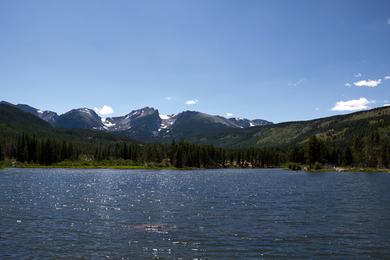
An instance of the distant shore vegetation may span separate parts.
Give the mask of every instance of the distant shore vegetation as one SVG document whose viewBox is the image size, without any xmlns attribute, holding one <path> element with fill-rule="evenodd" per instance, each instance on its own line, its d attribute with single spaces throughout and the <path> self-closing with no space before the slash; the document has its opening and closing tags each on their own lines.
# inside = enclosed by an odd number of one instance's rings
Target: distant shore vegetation
<svg viewBox="0 0 390 260">
<path fill-rule="evenodd" d="M 139 169 L 143 168 L 158 169 L 229 168 L 258 168 L 281 167 L 293 170 L 300 170 L 319 171 L 327 169 L 389 169 L 389 144 L 380 140 L 379 135 L 374 132 L 361 139 L 355 139 L 351 142 L 342 144 L 328 143 L 315 136 L 310 137 L 304 144 L 287 147 L 253 148 L 225 148 L 208 145 L 198 145 L 183 141 L 177 142 L 173 141 L 169 144 L 142 144 L 130 142 L 113 142 L 105 143 L 93 142 L 88 144 L 35 136 L 36 135 L 21 134 L 1 140 L 0 147 L 0 167 L 50 167 L 73 168 L 104 168 L 127 169 Z"/>
</svg>

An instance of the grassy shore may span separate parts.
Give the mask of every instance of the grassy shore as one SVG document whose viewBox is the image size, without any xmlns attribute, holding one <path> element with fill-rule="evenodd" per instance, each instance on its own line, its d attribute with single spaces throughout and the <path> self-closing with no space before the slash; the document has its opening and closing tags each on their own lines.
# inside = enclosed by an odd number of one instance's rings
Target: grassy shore
<svg viewBox="0 0 390 260">
<path fill-rule="evenodd" d="M 152 169 L 156 170 L 173 169 L 178 169 L 178 168 L 167 166 L 145 165 L 122 165 L 92 164 L 58 164 L 46 165 L 30 164 L 22 163 L 18 163 L 11 166 L 4 166 L 3 168 L 7 167 L 24 168 L 48 168 L 46 169 L 55 168 L 59 168 L 80 169 Z"/>
<path fill-rule="evenodd" d="M 337 172 L 341 173 L 346 172 L 354 172 L 375 173 L 390 173 L 390 169 L 383 168 L 357 167 L 349 167 L 347 166 L 343 167 L 327 166 L 323 166 L 319 164 L 316 164 L 312 166 L 299 164 L 295 163 L 287 163 L 282 166 L 283 169 L 296 171 L 303 170 L 310 173 L 332 172 Z"/>
<path fill-rule="evenodd" d="M 178 168 L 173 166 L 153 163 L 146 163 L 142 165 L 133 164 L 131 161 L 121 160 L 113 160 L 111 161 L 66 161 L 49 165 L 42 165 L 30 163 L 22 163 L 14 161 L 0 161 L 0 169 L 13 167 L 18 168 L 59 168 L 82 169 L 139 169 L 162 170 L 193 170 L 199 168 Z M 378 168 L 349 167 L 324 167 L 320 165 L 311 166 L 292 163 L 282 164 L 280 168 L 286 170 L 300 171 L 301 170 L 311 173 L 332 172 L 354 172 L 377 173 L 379 172 L 384 173 L 390 173 L 390 169 Z M 234 169 L 238 167 L 230 167 Z"/>
<path fill-rule="evenodd" d="M 23 164 L 25 165 L 18 165 L 14 167 L 19 168 L 48 168 L 46 169 L 55 168 L 59 168 L 80 169 L 152 169 L 157 170 L 174 169 L 178 169 L 180 168 L 170 167 L 160 167 L 156 166 L 138 165 L 121 166 L 115 165 L 63 165 L 52 165 L 48 166 L 44 165 L 29 165 Z"/>
<path fill-rule="evenodd" d="M 24 163 L 13 161 L 6 161 L 0 162 L 0 169 L 9 168 L 58 168 L 81 169 L 141 169 L 164 170 L 192 170 L 195 168 L 177 168 L 169 165 L 155 164 L 151 163 L 147 163 L 140 165 L 134 164 L 130 161 L 119 160 L 117 161 L 66 161 L 49 165 L 43 165 L 31 163 Z"/>
<path fill-rule="evenodd" d="M 332 172 L 345 173 L 345 172 L 349 173 L 353 172 L 358 173 L 358 172 L 371 173 L 390 173 L 390 169 L 378 168 L 372 168 L 352 167 L 341 167 L 337 168 L 337 166 L 335 170 L 335 168 L 331 168 L 313 169 L 306 170 L 309 172 Z"/>
</svg>

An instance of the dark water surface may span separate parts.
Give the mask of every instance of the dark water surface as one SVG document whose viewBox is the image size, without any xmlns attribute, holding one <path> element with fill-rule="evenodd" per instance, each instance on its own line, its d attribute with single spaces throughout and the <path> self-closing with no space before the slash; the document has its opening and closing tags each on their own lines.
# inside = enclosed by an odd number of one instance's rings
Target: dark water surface
<svg viewBox="0 0 390 260">
<path fill-rule="evenodd" d="M 158 258 L 163 259 L 198 259 L 325 258 L 349 259 L 354 258 L 390 258 L 390 174 L 338 173 L 312 174 L 279 170 L 213 170 L 179 171 L 117 170 L 24 169 L 7 169 L 0 171 L 0 259 L 31 258 L 144 259 Z"/>
</svg>

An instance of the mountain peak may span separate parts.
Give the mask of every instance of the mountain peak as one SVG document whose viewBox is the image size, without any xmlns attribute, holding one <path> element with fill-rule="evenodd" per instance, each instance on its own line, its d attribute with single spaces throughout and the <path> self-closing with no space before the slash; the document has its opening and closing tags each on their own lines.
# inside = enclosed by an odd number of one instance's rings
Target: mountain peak
<svg viewBox="0 0 390 260">
<path fill-rule="evenodd" d="M 155 109 L 151 107 L 145 107 L 143 108 L 131 111 L 127 116 L 130 117 L 134 117 L 147 116 L 149 115 L 157 112 L 158 114 L 158 110 Z"/>
<path fill-rule="evenodd" d="M 72 111 L 77 111 L 90 114 L 91 115 L 97 115 L 97 113 L 92 109 L 87 108 L 83 107 L 84 108 L 79 108 L 71 110 Z"/>
<path fill-rule="evenodd" d="M 273 124 L 265 120 L 258 119 L 252 120 L 241 118 L 227 118 L 222 116 L 209 114 L 198 111 L 186 110 L 180 113 L 167 115 L 159 113 L 157 109 L 147 106 L 134 110 L 123 116 L 102 118 L 92 109 L 84 107 L 73 109 L 59 116 L 55 112 L 40 110 L 25 104 L 14 105 L 2 100 L 2 104 L 9 104 L 40 118 L 59 128 L 82 128 L 100 130 L 114 132 L 121 132 L 133 138 L 145 141 L 157 141 L 163 138 L 185 138 L 202 133 L 207 133 L 219 131 L 224 131 L 236 128 L 248 128 L 254 126 L 259 126 Z"/>
<path fill-rule="evenodd" d="M 58 117 L 58 114 L 52 111 L 48 111 L 48 110 L 43 111 L 39 109 L 33 107 L 26 104 L 19 104 L 15 105 L 11 103 L 5 101 L 1 101 L 0 103 L 15 107 L 27 113 L 29 113 L 51 124 L 53 126 Z"/>
<path fill-rule="evenodd" d="M 100 130 L 104 129 L 104 126 L 99 115 L 93 110 L 88 108 L 79 108 L 77 109 L 73 109 L 59 116 L 55 123 L 55 126 L 61 128 L 79 128 L 96 129 Z"/>
</svg>

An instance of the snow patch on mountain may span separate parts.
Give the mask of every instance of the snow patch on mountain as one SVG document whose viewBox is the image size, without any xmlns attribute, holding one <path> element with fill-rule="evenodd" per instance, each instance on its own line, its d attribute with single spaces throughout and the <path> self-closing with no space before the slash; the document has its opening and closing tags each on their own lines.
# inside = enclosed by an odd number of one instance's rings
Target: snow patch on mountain
<svg viewBox="0 0 390 260">
<path fill-rule="evenodd" d="M 110 128 L 114 127 L 116 124 L 109 121 L 104 118 L 102 118 L 102 122 L 103 124 L 107 129 Z"/>
<path fill-rule="evenodd" d="M 81 109 L 77 109 L 81 112 L 86 113 L 90 115 L 92 115 L 90 109 L 86 108 L 79 108 Z"/>
<path fill-rule="evenodd" d="M 170 116 L 161 114 L 158 116 L 163 120 L 167 120 L 171 118 Z"/>
<path fill-rule="evenodd" d="M 161 120 L 161 123 L 159 128 L 158 131 L 159 133 L 161 130 L 165 130 L 171 128 L 174 123 L 175 123 L 176 119 L 176 115 L 174 114 L 170 115 L 166 115 L 160 114 L 159 116 Z M 169 130 L 166 131 L 169 132 Z"/>
</svg>

